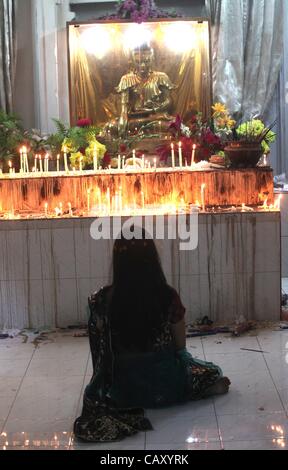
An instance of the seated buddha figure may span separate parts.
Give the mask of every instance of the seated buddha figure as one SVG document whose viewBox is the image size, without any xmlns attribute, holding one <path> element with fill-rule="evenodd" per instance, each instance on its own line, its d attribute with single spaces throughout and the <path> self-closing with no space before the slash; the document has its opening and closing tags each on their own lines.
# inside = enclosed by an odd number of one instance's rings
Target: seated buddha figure
<svg viewBox="0 0 288 470">
<path fill-rule="evenodd" d="M 132 71 L 123 76 L 116 91 L 121 97 L 121 111 L 119 119 L 115 122 L 119 137 L 126 137 L 129 131 L 135 131 L 136 127 L 138 130 L 145 125 L 154 122 L 163 123 L 163 130 L 168 127 L 168 123 L 172 121 L 173 117 L 169 113 L 172 104 L 171 91 L 176 88 L 166 73 L 153 70 L 154 51 L 150 46 L 145 45 L 132 51 L 132 57 L 133 67 Z"/>
</svg>

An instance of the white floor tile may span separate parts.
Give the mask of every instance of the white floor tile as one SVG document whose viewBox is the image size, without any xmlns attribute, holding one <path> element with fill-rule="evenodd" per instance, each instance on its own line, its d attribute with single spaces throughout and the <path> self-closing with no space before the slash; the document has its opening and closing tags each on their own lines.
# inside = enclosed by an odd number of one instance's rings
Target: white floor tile
<svg viewBox="0 0 288 470">
<path fill-rule="evenodd" d="M 33 344 L 29 343 L 23 344 L 25 343 L 19 343 L 18 341 L 12 340 L 12 341 L 2 344 L 0 344 L 0 359 L 3 360 L 7 359 L 9 360 L 13 360 L 27 358 L 31 358 L 33 354 L 35 351 L 35 347 Z"/>
<path fill-rule="evenodd" d="M 26 377 L 23 382 L 12 410 L 7 423 L 5 427 L 11 432 L 20 431 L 16 424 L 19 420 L 27 423 L 23 430 L 27 432 L 33 432 L 36 428 L 41 430 L 41 422 L 48 422 L 48 430 L 53 432 L 53 427 L 49 429 L 49 422 L 57 421 L 74 419 L 81 393 L 84 377 L 58 377 L 60 378 L 51 377 L 42 379 L 37 377 Z M 60 427 L 60 431 L 68 431 Z"/>
<path fill-rule="evenodd" d="M 234 441 L 257 440 L 275 439 L 288 436 L 288 421 L 286 413 L 270 413 L 272 414 L 242 415 L 226 415 L 218 416 L 218 420 L 220 431 L 223 441 Z"/>
<path fill-rule="evenodd" d="M 259 350 L 259 345 L 256 337 L 252 336 L 246 336 L 234 338 L 228 335 L 215 335 L 217 336 L 204 337 L 202 341 L 203 341 L 204 351 L 206 355 L 225 353 L 241 353 L 243 352 L 241 348 L 246 348 L 250 349 Z"/>
<path fill-rule="evenodd" d="M 158 446 L 159 444 L 172 446 L 177 444 L 184 445 L 196 440 L 200 442 L 218 442 L 219 436 L 217 424 L 215 416 L 208 416 L 192 418 L 185 418 L 179 419 L 175 418 L 171 419 L 168 417 L 158 421 L 153 422 L 153 415 L 149 414 L 148 415 L 154 428 L 154 431 L 147 433 L 146 439 L 147 447 L 153 445 Z"/>
<path fill-rule="evenodd" d="M 239 374 L 229 373 L 229 378 L 231 381 L 231 385 L 229 393 L 215 398 L 215 407 L 217 415 L 239 415 L 254 415 L 258 413 L 266 414 L 272 412 L 281 412 L 285 411 L 281 402 L 279 396 L 268 371 L 256 369 L 254 372 Z"/>
<path fill-rule="evenodd" d="M 218 442 L 199 442 L 189 444 L 189 443 L 182 445 L 163 445 L 159 444 L 154 446 L 155 445 L 146 446 L 146 451 L 180 451 L 210 451 L 221 450 L 221 446 L 220 441 Z"/>
<path fill-rule="evenodd" d="M 85 376 L 88 358 L 87 350 L 86 352 L 81 353 L 77 356 L 73 357 L 73 361 L 65 355 L 65 357 L 55 358 L 49 357 L 45 358 L 41 356 L 34 356 L 30 364 L 25 377 L 64 377 L 81 376 Z"/>
<path fill-rule="evenodd" d="M 30 360 L 30 357 L 27 357 L 27 358 L 11 360 L 12 359 L 3 359 L 5 360 L 0 359 L 0 378 L 9 378 L 22 377 L 25 373 L 29 364 Z"/>
<path fill-rule="evenodd" d="M 228 375 L 232 373 L 237 373 L 241 374 L 246 373 L 254 373 L 255 370 L 260 371 L 267 371 L 268 369 L 262 354 L 250 352 L 214 354 L 210 352 L 206 354 L 206 360 L 212 362 L 222 368 L 224 375 Z"/>
<path fill-rule="evenodd" d="M 161 425 L 166 421 L 187 419 L 191 419 L 191 421 L 196 418 L 201 417 L 210 416 L 215 417 L 215 412 L 213 403 L 213 399 L 204 399 L 206 400 L 201 400 L 184 404 L 179 406 L 175 406 L 161 409 L 146 410 L 146 415 L 151 421 L 153 426 Z"/>
</svg>

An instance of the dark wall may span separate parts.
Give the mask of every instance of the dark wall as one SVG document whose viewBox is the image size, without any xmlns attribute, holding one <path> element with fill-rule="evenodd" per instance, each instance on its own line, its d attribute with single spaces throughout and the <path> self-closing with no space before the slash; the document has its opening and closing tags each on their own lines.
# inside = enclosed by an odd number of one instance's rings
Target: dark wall
<svg viewBox="0 0 288 470">
<path fill-rule="evenodd" d="M 70 3 L 71 12 L 72 10 L 75 14 L 75 21 L 84 21 L 98 18 L 107 14 L 115 13 L 115 5 L 118 3 L 115 1 L 108 2 L 82 3 L 77 3 L 77 0 Z M 175 10 L 184 16 L 189 17 L 207 17 L 205 5 L 205 0 L 156 0 L 157 6 L 163 9 L 168 10 L 170 9 Z"/>
</svg>

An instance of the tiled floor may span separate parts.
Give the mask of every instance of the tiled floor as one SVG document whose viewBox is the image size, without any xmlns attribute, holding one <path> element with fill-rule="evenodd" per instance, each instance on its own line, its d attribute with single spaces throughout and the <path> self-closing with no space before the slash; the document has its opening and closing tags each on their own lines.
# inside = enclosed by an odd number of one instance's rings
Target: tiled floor
<svg viewBox="0 0 288 470">
<path fill-rule="evenodd" d="M 280 450 L 288 448 L 288 331 L 276 331 L 276 327 L 259 331 L 255 335 L 236 338 L 225 335 L 189 340 L 188 346 L 191 353 L 196 357 L 214 362 L 220 365 L 233 382 L 229 395 L 162 410 L 146 411 L 154 427 L 154 431 L 139 434 L 134 437 L 113 445 L 86 445 L 74 441 L 72 434 L 73 421 L 80 413 L 83 390 L 91 375 L 91 367 L 88 342 L 87 338 L 76 338 L 71 334 L 60 332 L 54 336 L 54 342 L 40 345 L 36 350 L 33 344 L 22 344 L 23 338 L 19 337 L 13 340 L 0 340 L 0 449 L 111 449 L 132 450 L 136 449 L 159 450 L 271 449 Z M 243 351 L 243 348 L 256 350 L 265 352 Z"/>
</svg>

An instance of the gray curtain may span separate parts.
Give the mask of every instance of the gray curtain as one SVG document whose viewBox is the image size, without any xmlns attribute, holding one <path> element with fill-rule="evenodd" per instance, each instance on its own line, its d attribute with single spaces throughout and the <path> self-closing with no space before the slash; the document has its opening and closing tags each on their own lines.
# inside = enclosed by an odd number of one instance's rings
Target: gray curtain
<svg viewBox="0 0 288 470">
<path fill-rule="evenodd" d="M 11 112 L 13 108 L 13 88 L 15 72 L 16 44 L 15 35 L 16 37 L 15 24 L 15 0 L 0 0 L 0 109 L 3 109 L 7 112 Z"/>
<path fill-rule="evenodd" d="M 212 24 L 213 64 L 214 100 L 226 103 L 233 114 L 249 118 L 263 115 L 270 103 L 277 83 L 282 62 L 283 52 L 283 30 L 284 0 L 207 0 L 207 6 L 210 13 Z"/>
</svg>

